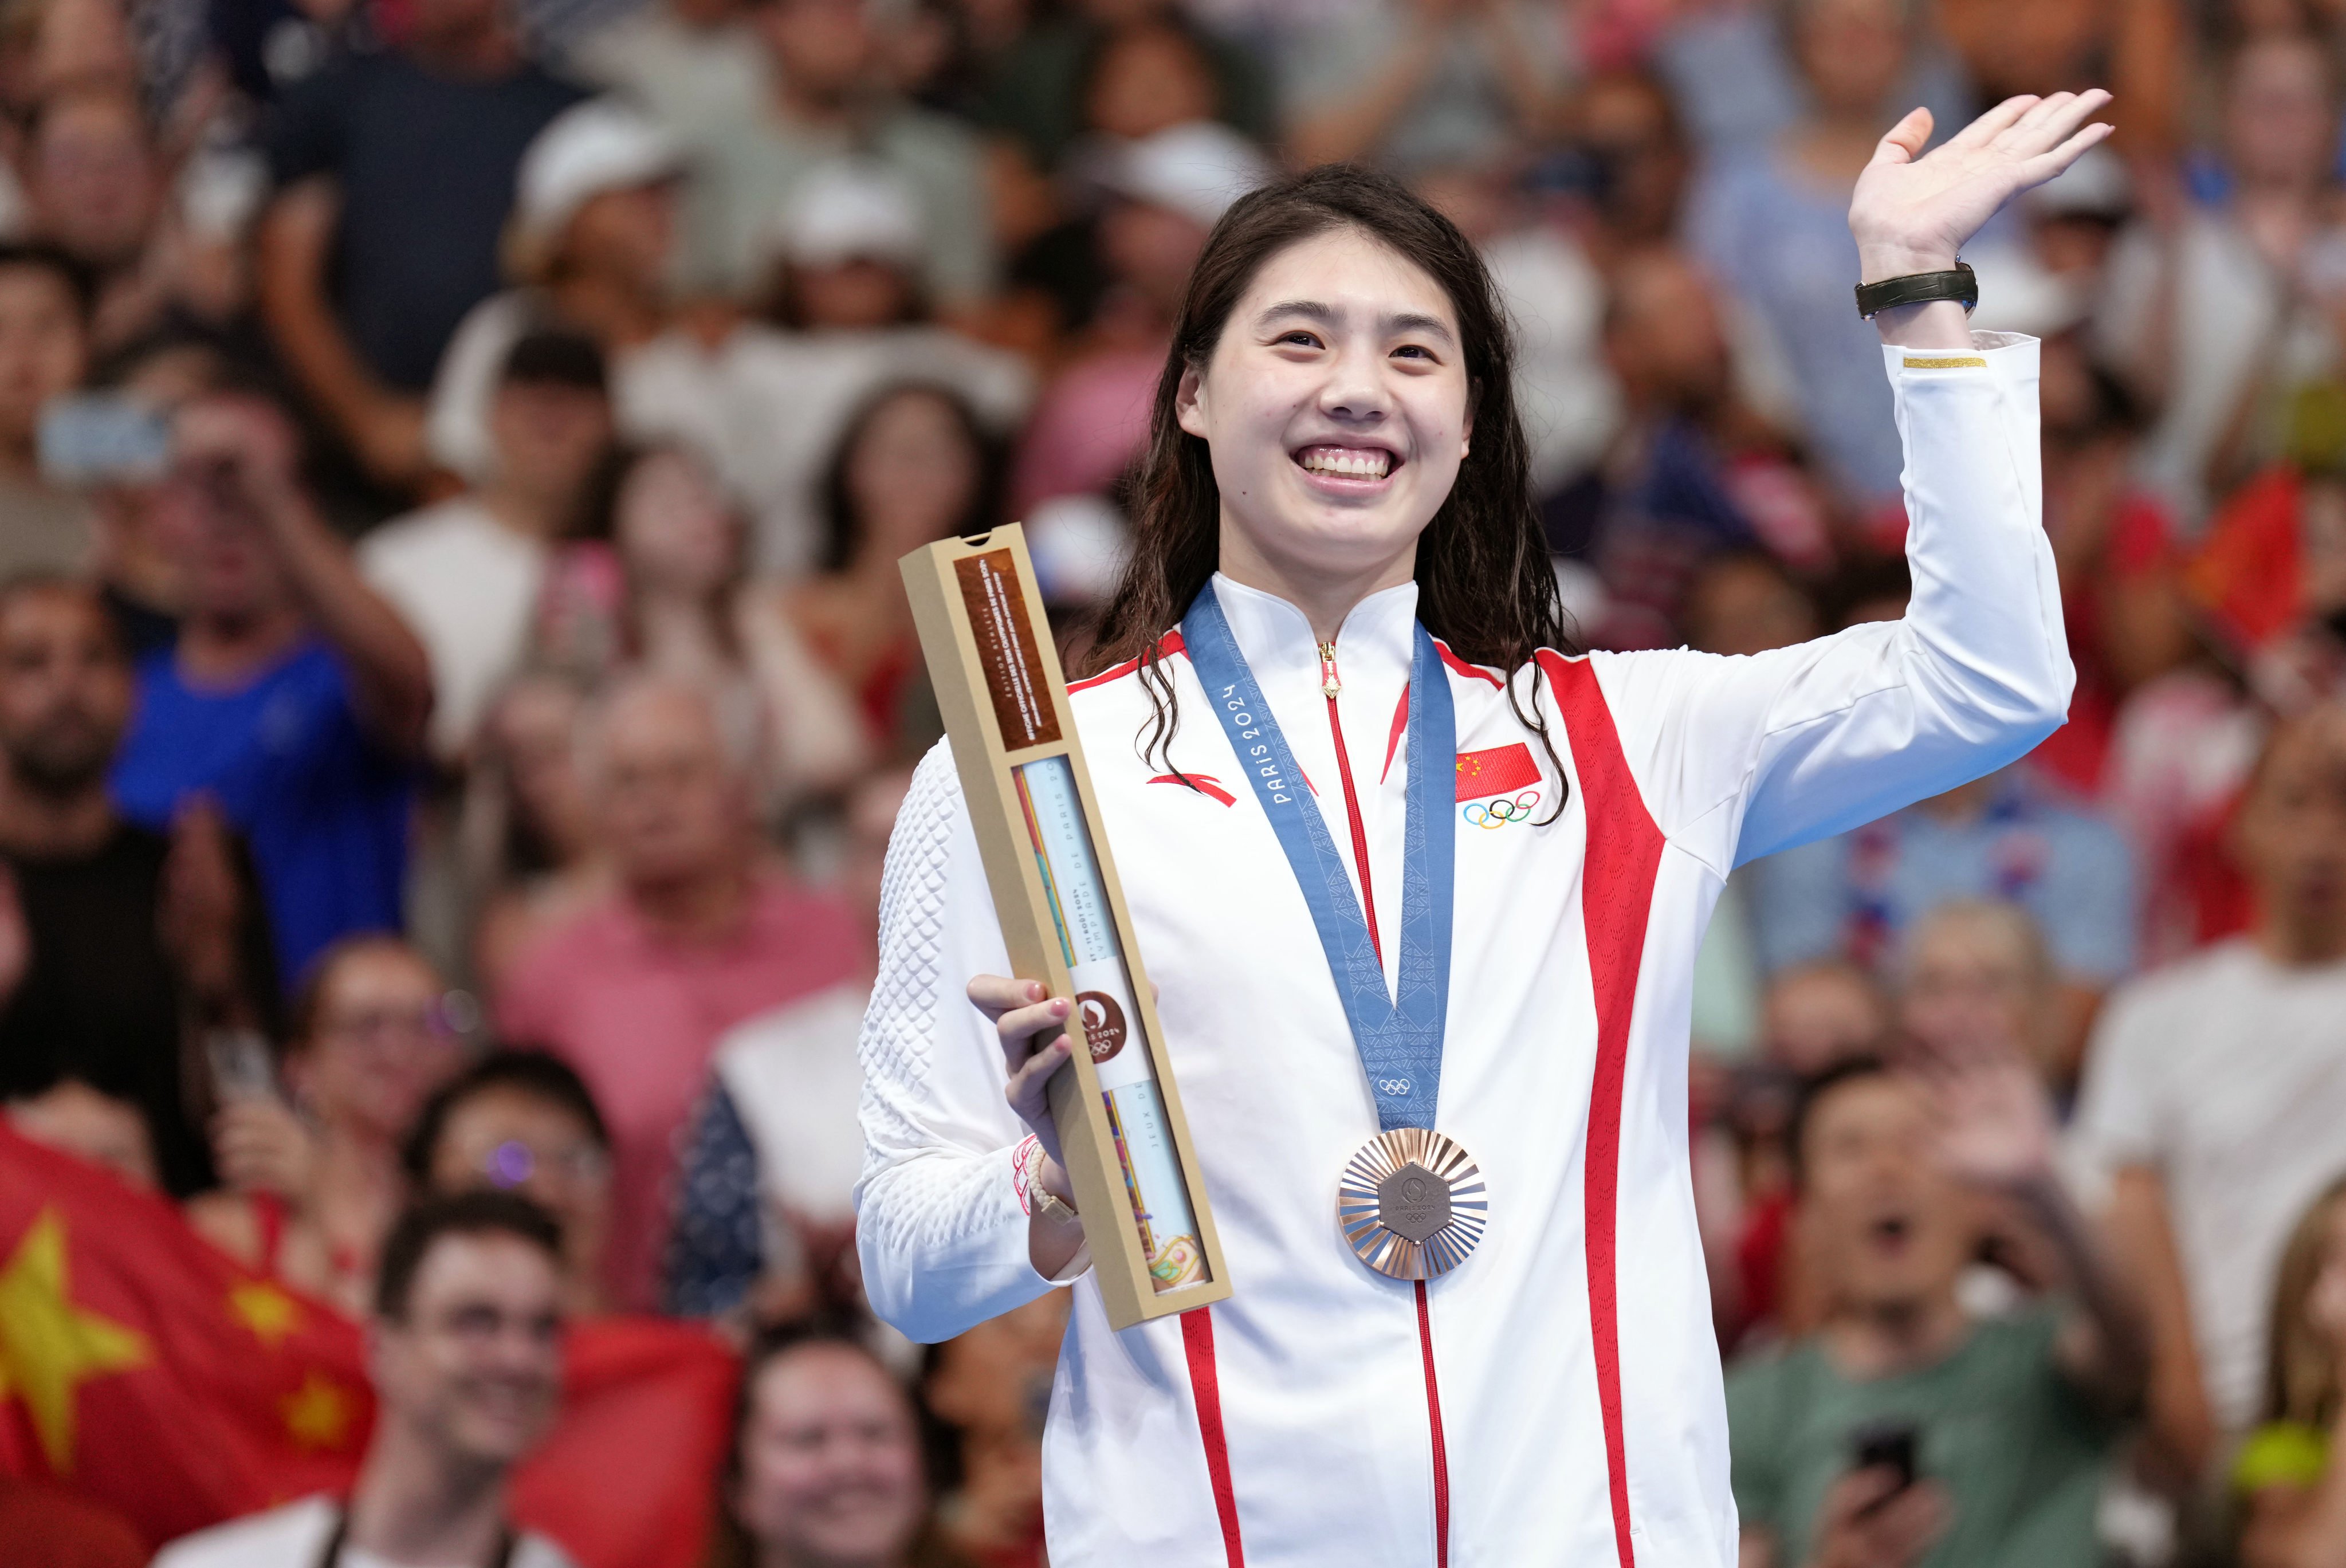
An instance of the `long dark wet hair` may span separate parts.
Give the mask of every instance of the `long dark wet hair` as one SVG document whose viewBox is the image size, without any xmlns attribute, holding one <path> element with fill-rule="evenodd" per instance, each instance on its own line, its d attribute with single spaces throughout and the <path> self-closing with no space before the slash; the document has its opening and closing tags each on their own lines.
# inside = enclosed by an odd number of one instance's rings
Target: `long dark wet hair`
<svg viewBox="0 0 2346 1568">
<path fill-rule="evenodd" d="M 1566 774 L 1536 701 L 1542 676 L 1533 655 L 1538 648 L 1574 649 L 1545 537 L 1529 494 L 1528 449 L 1514 395 L 1514 341 L 1506 313 L 1477 250 L 1450 220 L 1391 177 L 1354 166 L 1328 165 L 1272 183 L 1238 199 L 1214 228 L 1190 276 L 1153 402 L 1149 445 L 1137 484 L 1131 554 L 1086 666 L 1093 672 L 1134 659 L 1152 706 L 1152 722 L 1137 746 L 1143 758 L 1178 775 L 1168 752 L 1179 723 L 1175 686 L 1158 650 L 1160 637 L 1181 618 L 1219 565 L 1219 499 L 1207 442 L 1179 428 L 1175 398 L 1185 370 L 1205 367 L 1242 294 L 1269 259 L 1290 246 L 1337 229 L 1357 229 L 1419 268 L 1443 288 L 1458 317 L 1474 440 L 1453 488 L 1419 538 L 1414 568 L 1418 620 L 1463 660 L 1498 668 L 1517 719 L 1538 738 L 1563 789 Z M 1519 696 L 1515 677 L 1529 664 L 1529 703 Z"/>
</svg>

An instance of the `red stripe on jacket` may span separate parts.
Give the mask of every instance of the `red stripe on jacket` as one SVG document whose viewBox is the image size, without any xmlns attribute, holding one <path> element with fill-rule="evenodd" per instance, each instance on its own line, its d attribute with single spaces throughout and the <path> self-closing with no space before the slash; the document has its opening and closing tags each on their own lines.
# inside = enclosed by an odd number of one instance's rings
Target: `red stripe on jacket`
<svg viewBox="0 0 2346 1568">
<path fill-rule="evenodd" d="M 1617 1244 L 1619 1157 L 1625 1079 L 1638 976 L 1663 842 L 1628 769 L 1609 709 L 1590 663 L 1543 650 L 1537 657 L 1553 687 L 1572 750 L 1586 827 L 1583 881 L 1583 912 L 1597 1022 L 1597 1043 L 1585 1153 L 1585 1231 L 1593 1348 L 1606 1456 L 1609 1491 L 1619 1568 L 1634 1568 L 1620 1367 Z"/>
</svg>

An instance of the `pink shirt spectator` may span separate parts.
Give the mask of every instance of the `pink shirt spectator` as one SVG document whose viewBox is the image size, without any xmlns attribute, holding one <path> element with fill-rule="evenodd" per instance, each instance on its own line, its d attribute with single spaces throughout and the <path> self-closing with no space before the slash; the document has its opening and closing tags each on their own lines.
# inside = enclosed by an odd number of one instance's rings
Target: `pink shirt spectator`
<svg viewBox="0 0 2346 1568">
<path fill-rule="evenodd" d="M 507 1042 L 545 1046 L 568 1061 L 591 1086 L 614 1137 L 614 1214 L 605 1268 L 615 1306 L 629 1310 L 656 1310 L 658 1269 L 672 1213 L 677 1138 L 708 1075 L 717 1038 L 741 1021 L 842 981 L 871 962 L 862 925 L 846 906 L 776 875 L 762 881 L 743 927 L 723 942 L 684 946 L 653 933 L 622 896 L 556 930 L 520 956 L 498 1001 L 498 1027 Z"/>
</svg>

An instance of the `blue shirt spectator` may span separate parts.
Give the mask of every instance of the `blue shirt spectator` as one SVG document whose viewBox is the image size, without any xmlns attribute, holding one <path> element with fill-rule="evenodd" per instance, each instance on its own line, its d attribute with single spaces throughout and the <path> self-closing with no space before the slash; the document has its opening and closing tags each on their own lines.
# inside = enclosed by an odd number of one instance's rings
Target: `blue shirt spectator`
<svg viewBox="0 0 2346 1568">
<path fill-rule="evenodd" d="M 191 794 L 208 794 L 250 841 L 275 940 L 280 974 L 298 978 L 321 950 L 346 933 L 400 930 L 412 769 L 369 737 L 358 717 L 344 664 L 330 648 L 313 638 L 240 686 L 219 689 L 190 681 L 171 652 L 152 656 L 140 666 L 138 715 L 113 772 L 113 790 L 126 817 L 158 830 L 168 827 L 179 803 Z"/>
<path fill-rule="evenodd" d="M 295 481 L 295 437 L 284 412 L 253 394 L 212 392 L 194 398 L 175 416 L 174 466 L 156 490 L 157 534 L 170 540 L 187 599 L 176 645 L 141 664 L 138 709 L 112 773 L 112 789 L 126 817 L 160 830 L 190 797 L 209 797 L 250 842 L 283 979 L 296 984 L 311 958 L 341 935 L 400 927 L 412 759 L 419 754 L 433 699 L 429 667 L 417 638 L 358 575 L 346 546 L 326 526 Z"/>
<path fill-rule="evenodd" d="M 2018 904 L 2037 921 L 2062 978 L 2099 988 L 2124 975 L 2135 963 L 2138 915 L 2137 875 L 2131 851 L 2116 827 L 2097 817 L 2058 801 L 2018 769 L 2010 769 L 1838 837 L 1781 853 L 1753 864 L 1755 929 L 1763 966 L 1770 970 L 1834 955 L 1872 962 L 1890 955 L 1902 933 L 1934 906 L 1953 899 L 2002 899 Z"/>
</svg>

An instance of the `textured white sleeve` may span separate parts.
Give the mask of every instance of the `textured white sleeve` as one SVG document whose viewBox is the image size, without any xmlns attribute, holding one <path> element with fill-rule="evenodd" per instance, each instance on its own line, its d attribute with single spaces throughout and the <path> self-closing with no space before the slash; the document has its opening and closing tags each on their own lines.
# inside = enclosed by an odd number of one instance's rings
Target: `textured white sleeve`
<svg viewBox="0 0 2346 1568">
<path fill-rule="evenodd" d="M 1011 972 L 955 768 L 942 741 L 920 764 L 897 820 L 887 856 L 881 904 L 880 967 L 860 1041 L 864 1166 L 856 1191 L 859 1248 L 867 1296 L 878 1316 L 916 1341 L 938 1342 L 1046 1292 L 1055 1284 L 1032 1268 L 1017 1155 L 1025 1131 L 1005 1100 L 1005 1077 L 994 1030 L 964 995 L 969 977 Z"/>
<path fill-rule="evenodd" d="M 1647 804 L 1665 835 L 1723 876 L 1732 866 L 1853 827 L 1999 769 L 2025 755 L 2064 721 L 2075 677 L 2064 634 L 2055 567 L 2041 520 L 2035 340 L 1981 331 L 1970 353 L 1885 350 L 1906 461 L 1903 481 L 1913 595 L 1902 620 L 1873 624 L 1747 658 L 1679 651 L 1592 656 L 1601 687 Z"/>
</svg>

